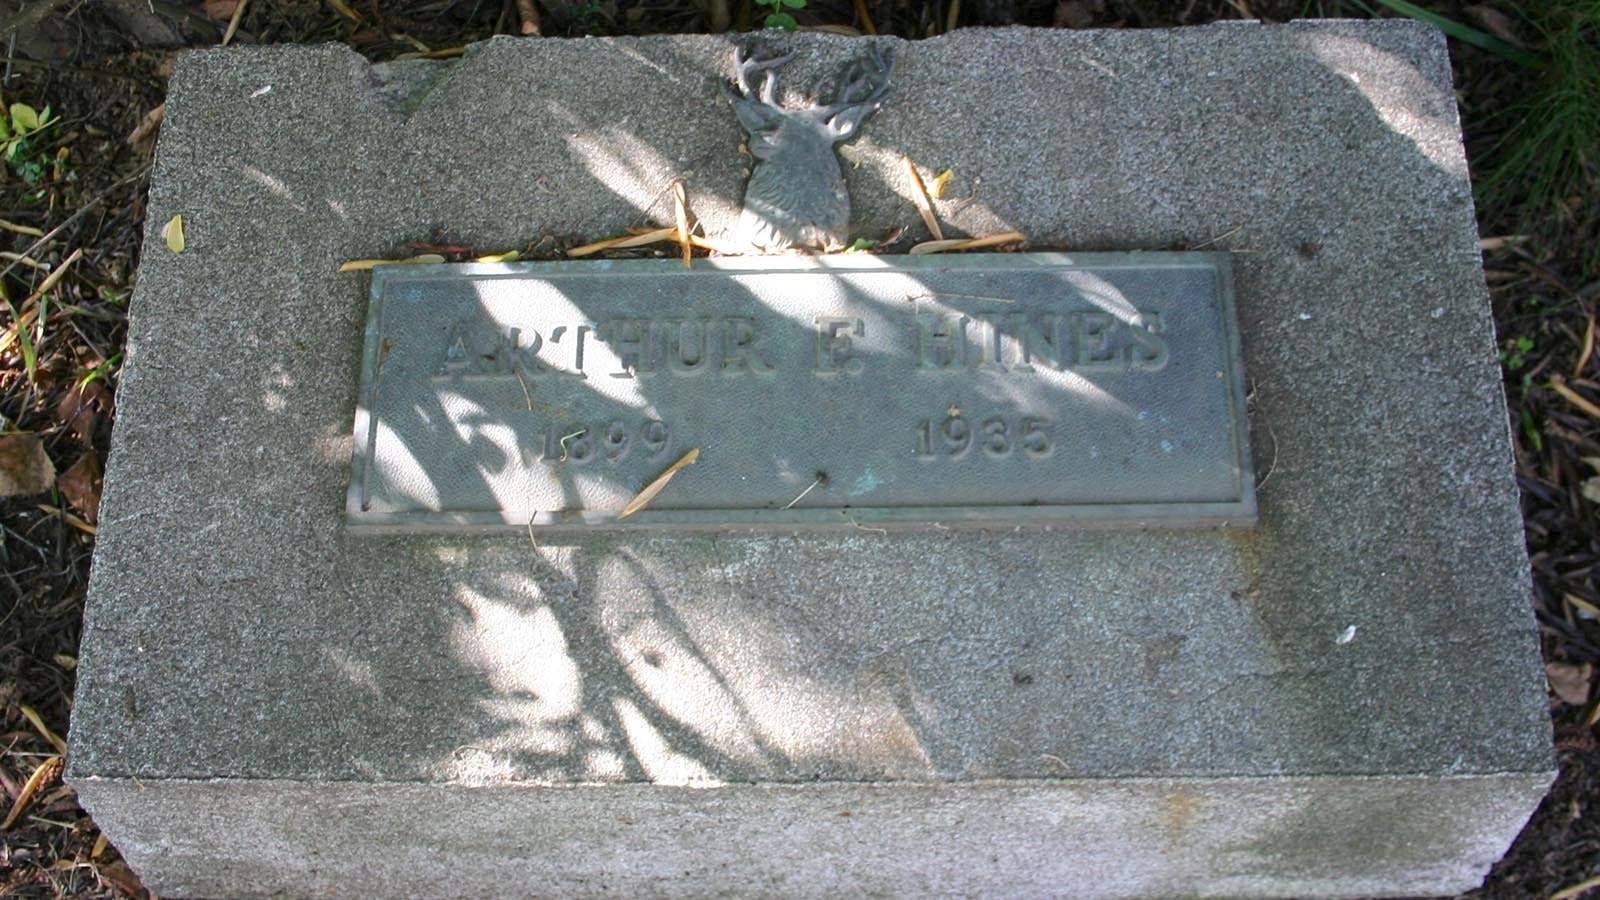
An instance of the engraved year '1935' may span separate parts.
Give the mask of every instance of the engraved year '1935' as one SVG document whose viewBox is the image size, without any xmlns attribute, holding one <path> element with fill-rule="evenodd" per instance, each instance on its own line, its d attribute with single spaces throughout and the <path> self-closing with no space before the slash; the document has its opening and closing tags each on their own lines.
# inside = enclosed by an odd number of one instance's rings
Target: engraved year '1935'
<svg viewBox="0 0 1600 900">
<path fill-rule="evenodd" d="M 974 424 L 957 410 L 953 409 L 941 422 L 933 418 L 923 418 L 916 423 L 916 456 L 923 459 L 933 459 L 941 456 L 958 460 L 975 447 L 990 458 L 1001 459 L 1020 451 L 1026 458 L 1043 459 L 1053 452 L 1048 430 L 1050 423 L 1048 419 L 1035 416 L 1009 417 L 1002 415 L 990 416 Z"/>
</svg>

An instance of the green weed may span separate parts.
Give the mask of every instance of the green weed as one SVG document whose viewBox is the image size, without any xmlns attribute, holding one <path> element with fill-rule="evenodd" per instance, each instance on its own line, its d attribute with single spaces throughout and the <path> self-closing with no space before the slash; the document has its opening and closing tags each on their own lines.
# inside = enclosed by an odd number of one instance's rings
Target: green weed
<svg viewBox="0 0 1600 900">
<path fill-rule="evenodd" d="M 36 139 L 40 133 L 59 121 L 59 117 L 52 117 L 50 107 L 46 106 L 41 112 L 26 104 L 12 103 L 7 114 L 0 117 L 0 153 L 11 170 L 29 185 L 38 185 L 54 169 L 57 175 L 65 160 L 64 154 L 50 157 Z"/>
<path fill-rule="evenodd" d="M 1540 41 L 1537 67 L 1522 74 L 1509 105 L 1483 113 L 1483 123 L 1496 135 L 1474 161 L 1479 176 L 1476 183 L 1481 203 L 1508 208 L 1512 220 L 1503 224 L 1519 232 L 1559 238 L 1564 235 L 1593 235 L 1600 226 L 1600 0 L 1550 0 L 1524 9 L 1525 20 Z M 1585 261 L 1591 271 L 1600 270 L 1600 241 L 1586 240 Z"/>
<path fill-rule="evenodd" d="M 770 10 L 763 21 L 763 26 L 767 28 L 780 28 L 792 31 L 797 29 L 798 23 L 794 16 L 786 10 L 804 8 L 807 0 L 754 0 L 757 4 Z"/>
</svg>

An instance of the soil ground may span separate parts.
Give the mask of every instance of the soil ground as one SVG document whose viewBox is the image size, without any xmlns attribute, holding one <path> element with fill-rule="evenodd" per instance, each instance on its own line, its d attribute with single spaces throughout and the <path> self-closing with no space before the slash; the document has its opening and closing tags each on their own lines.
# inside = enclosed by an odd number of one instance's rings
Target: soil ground
<svg viewBox="0 0 1600 900">
<path fill-rule="evenodd" d="M 0 0 L 1 106 L 20 103 L 60 118 L 11 149 L 18 113 L 5 114 L 0 143 L 11 156 L 0 168 L 0 477 L 0 524 L 0 814 L 17 813 L 0 832 L 0 896 L 142 897 L 147 895 L 59 778 L 103 460 L 109 447 L 128 297 L 135 277 L 149 165 L 170 61 L 179 48 L 234 44 L 343 41 L 378 61 L 410 54 L 446 56 L 461 45 L 496 34 L 572 35 L 692 32 L 759 27 L 769 10 L 748 0 L 89 0 Z M 1600 515 L 1600 364 L 1593 353 L 1600 279 L 1594 159 L 1589 157 L 1589 185 L 1544 205 L 1530 202 L 1513 171 L 1506 189 L 1479 193 L 1485 265 L 1500 334 L 1535 589 L 1530 600 L 1540 623 L 1552 682 L 1551 711 L 1562 770 L 1556 785 L 1509 853 L 1472 898 L 1574 897 L 1600 887 L 1600 764 L 1594 670 L 1600 663 Z M 838 27 L 918 38 L 976 24 L 1127 28 L 1190 25 L 1225 18 L 1368 17 L 1383 5 L 1346 0 L 811 0 L 791 12 L 801 27 Z M 1468 44 L 1452 41 L 1458 88 L 1475 173 L 1492 163 L 1518 120 L 1513 112 L 1538 73 Z M 1535 51 L 1544 37 L 1519 16 L 1518 3 L 1429 2 L 1427 8 Z M 37 479 L 38 493 L 16 494 L 9 477 Z M 1587 52 L 1600 54 L 1591 28 Z"/>
</svg>

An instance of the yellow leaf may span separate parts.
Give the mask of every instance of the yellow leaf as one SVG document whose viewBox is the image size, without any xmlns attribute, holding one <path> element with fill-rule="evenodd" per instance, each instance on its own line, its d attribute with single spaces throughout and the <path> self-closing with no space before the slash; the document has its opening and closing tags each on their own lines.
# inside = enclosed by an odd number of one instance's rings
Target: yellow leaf
<svg viewBox="0 0 1600 900">
<path fill-rule="evenodd" d="M 618 520 L 624 519 L 644 508 L 661 492 L 678 471 L 694 463 L 698 458 L 700 452 L 699 448 L 693 448 L 656 478 L 635 496 L 618 515 Z"/>
<path fill-rule="evenodd" d="M 953 171 L 949 169 L 944 169 L 936 175 L 929 187 L 929 191 L 933 199 L 941 199 L 948 184 L 953 177 Z"/>
<path fill-rule="evenodd" d="M 162 229 L 162 236 L 170 250 L 175 253 L 180 253 L 184 251 L 186 246 L 183 218 L 181 214 L 174 214 Z"/>
</svg>

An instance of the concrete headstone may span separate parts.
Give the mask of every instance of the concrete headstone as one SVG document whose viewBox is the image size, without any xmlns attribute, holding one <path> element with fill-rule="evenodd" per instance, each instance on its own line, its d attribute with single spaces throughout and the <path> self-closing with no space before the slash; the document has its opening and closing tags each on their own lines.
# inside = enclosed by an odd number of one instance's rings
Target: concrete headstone
<svg viewBox="0 0 1600 900">
<path fill-rule="evenodd" d="M 734 228 L 740 208 L 742 132 L 724 95 L 734 43 L 721 37 L 488 41 L 455 61 L 370 65 L 345 47 L 277 47 L 190 53 L 174 71 L 155 172 L 85 629 L 67 778 L 149 887 L 166 897 L 337 893 L 362 896 L 661 895 L 1347 896 L 1450 892 L 1475 885 L 1535 807 L 1554 769 L 1503 399 L 1443 36 L 1418 24 L 1385 20 L 1104 32 L 972 31 L 895 47 L 894 90 L 843 153 L 856 237 L 920 227 L 901 159 L 955 175 L 937 210 L 952 235 L 1022 230 L 1036 250 L 1231 252 L 1259 517 L 1249 526 L 605 533 L 358 533 L 345 518 L 370 276 L 336 272 L 340 264 L 432 238 L 494 251 L 554 236 L 586 240 L 671 221 L 674 178 L 711 234 Z M 794 35 L 785 87 L 812 85 L 857 52 L 847 38 Z M 181 212 L 189 247 L 171 254 L 158 231 Z"/>
</svg>

